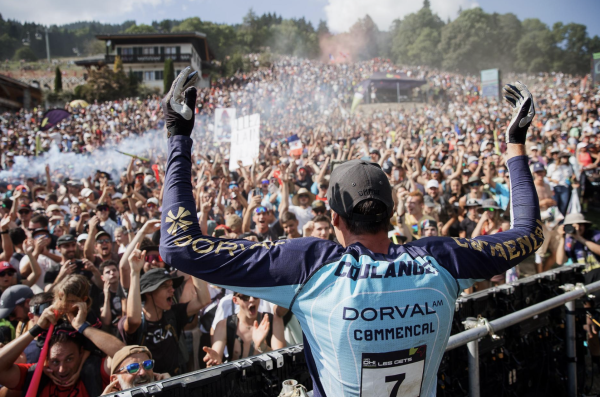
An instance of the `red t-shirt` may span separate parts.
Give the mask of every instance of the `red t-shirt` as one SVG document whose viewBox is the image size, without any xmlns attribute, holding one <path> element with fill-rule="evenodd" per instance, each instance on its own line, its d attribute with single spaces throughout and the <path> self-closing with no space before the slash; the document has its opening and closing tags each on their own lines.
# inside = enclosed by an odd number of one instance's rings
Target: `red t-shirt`
<svg viewBox="0 0 600 397">
<path fill-rule="evenodd" d="M 49 382 L 42 391 L 38 390 L 37 397 L 94 397 L 89 395 L 81 379 L 79 382 L 70 387 L 65 388 L 55 385 L 53 382 Z M 20 377 L 18 385 L 10 390 L 22 390 L 25 382 L 28 370 L 32 366 L 36 363 L 31 363 L 29 364 L 15 364 L 19 367 L 20 373 Z M 106 358 L 103 358 L 101 362 L 101 367 L 100 372 L 102 380 L 102 387 L 105 388 L 110 382 L 110 375 L 105 370 L 105 362 Z"/>
</svg>

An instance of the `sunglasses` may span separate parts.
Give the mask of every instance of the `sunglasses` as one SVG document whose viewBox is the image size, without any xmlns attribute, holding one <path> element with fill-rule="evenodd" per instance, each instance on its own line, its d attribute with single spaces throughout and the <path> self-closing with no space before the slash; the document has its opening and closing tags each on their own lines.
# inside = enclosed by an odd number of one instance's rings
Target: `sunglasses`
<svg viewBox="0 0 600 397">
<path fill-rule="evenodd" d="M 148 359 L 150 360 L 146 360 L 141 363 L 133 363 L 118 369 L 116 372 L 117 373 L 121 372 L 125 370 L 130 374 L 134 374 L 138 373 L 142 365 L 144 369 L 144 370 L 148 371 L 153 369 L 155 361 L 152 359 Z"/>
<path fill-rule="evenodd" d="M 242 300 L 243 301 L 247 302 L 248 301 L 253 297 L 246 295 L 239 294 L 235 296 L 237 297 L 237 298 Z"/>
<path fill-rule="evenodd" d="M 145 261 L 149 263 L 151 263 L 154 261 L 159 262 L 163 262 L 162 258 L 160 255 L 154 254 L 150 254 L 145 256 Z"/>
<path fill-rule="evenodd" d="M 147 208 L 154 208 L 158 207 L 154 204 L 150 203 L 151 204 L 147 204 Z"/>
<path fill-rule="evenodd" d="M 109 239 L 101 239 L 97 240 L 97 242 L 98 244 L 111 243 L 111 240 Z"/>
<path fill-rule="evenodd" d="M 41 315 L 45 309 L 46 309 L 53 303 L 51 302 L 46 302 L 41 304 L 32 306 L 30 308 L 30 312 L 35 315 L 37 316 L 41 316 Z"/>
<path fill-rule="evenodd" d="M 431 174 L 438 174 L 439 172 L 439 170 L 431 170 L 431 172 L 430 170 Z"/>
<path fill-rule="evenodd" d="M 143 180 L 144 178 L 144 176 L 143 175 L 139 175 L 135 177 L 137 178 L 135 179 Z"/>
<path fill-rule="evenodd" d="M 7 275 L 11 277 L 15 275 L 16 274 L 16 270 L 12 269 L 10 269 L 6 270 L 0 271 L 0 277 L 3 277 Z"/>
<path fill-rule="evenodd" d="M 258 214 L 263 213 L 267 213 L 267 209 L 264 207 L 259 207 L 255 209 L 255 213 Z"/>
<path fill-rule="evenodd" d="M 473 182 L 475 183 L 471 183 L 470 186 L 473 187 L 477 187 L 481 186 L 481 183 L 477 182 Z"/>
<path fill-rule="evenodd" d="M 19 210 L 18 213 L 22 215 L 26 215 L 28 214 L 32 212 L 29 210 Z"/>
<path fill-rule="evenodd" d="M 97 210 L 102 212 L 107 211 L 109 211 L 109 207 L 105 206 L 107 207 L 103 206 L 99 206 L 98 208 L 97 206 Z"/>
<path fill-rule="evenodd" d="M 504 174 L 505 172 L 505 170 L 498 170 L 498 172 L 497 170 L 498 174 Z"/>
</svg>

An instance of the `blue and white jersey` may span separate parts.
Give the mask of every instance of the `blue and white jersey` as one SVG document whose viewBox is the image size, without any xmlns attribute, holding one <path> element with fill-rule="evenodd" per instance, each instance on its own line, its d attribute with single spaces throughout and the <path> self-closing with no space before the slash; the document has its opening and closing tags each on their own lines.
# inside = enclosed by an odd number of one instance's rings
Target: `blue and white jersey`
<svg viewBox="0 0 600 397">
<path fill-rule="evenodd" d="M 437 370 L 449 338 L 455 302 L 461 291 L 481 279 L 488 279 L 513 267 L 541 246 L 543 240 L 537 196 L 525 155 L 507 161 L 511 179 L 513 229 L 498 234 L 470 239 L 432 237 L 401 245 L 390 244 L 387 255 L 374 253 L 358 243 L 345 247 L 331 241 L 307 238 L 255 243 L 245 240 L 224 240 L 202 235 L 197 220 L 191 182 L 191 138 L 176 136 L 169 139 L 169 151 L 164 194 L 160 252 L 166 263 L 206 281 L 245 294 L 264 299 L 292 310 L 302 325 L 305 341 L 304 346 L 316 396 L 435 396 Z"/>
</svg>

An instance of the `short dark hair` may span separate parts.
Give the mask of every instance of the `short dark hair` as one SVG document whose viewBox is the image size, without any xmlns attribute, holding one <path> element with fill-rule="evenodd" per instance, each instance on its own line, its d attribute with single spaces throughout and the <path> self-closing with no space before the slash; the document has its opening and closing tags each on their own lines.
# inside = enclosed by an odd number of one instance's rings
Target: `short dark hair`
<svg viewBox="0 0 600 397">
<path fill-rule="evenodd" d="M 290 221 L 297 221 L 297 218 L 294 213 L 290 212 L 285 212 L 281 215 L 280 220 L 281 225 Z"/>
<path fill-rule="evenodd" d="M 46 198 L 47 201 L 52 201 L 56 202 L 58 201 L 58 197 L 57 194 L 53 193 L 49 194 Z"/>
<path fill-rule="evenodd" d="M 383 231 L 387 233 L 389 226 L 389 218 L 387 215 L 384 220 L 377 222 L 361 222 L 343 218 L 350 232 L 355 235 L 376 234 Z M 354 206 L 353 213 L 364 215 L 375 215 L 383 213 L 387 213 L 388 210 L 386 205 L 382 201 L 373 199 L 366 199 Z"/>
<path fill-rule="evenodd" d="M 320 215 L 315 216 L 312 221 L 314 222 L 312 223 L 323 222 L 332 223 L 329 217 L 325 215 L 320 214 Z"/>
<path fill-rule="evenodd" d="M 107 261 L 103 261 L 99 266 L 99 271 L 102 275 L 104 270 L 104 269 L 109 266 L 115 266 L 119 271 L 119 267 L 116 261 L 112 260 L 105 260 Z"/>
<path fill-rule="evenodd" d="M 49 223 L 49 222 L 48 218 L 44 215 L 40 214 L 33 216 L 30 221 L 32 223 L 38 223 L 40 224 L 42 228 L 47 228 Z"/>
<path fill-rule="evenodd" d="M 10 229 L 9 231 L 9 235 L 13 245 L 19 245 L 23 243 L 27 238 L 27 236 L 25 232 L 22 228 L 18 227 L 19 228 Z"/>
<path fill-rule="evenodd" d="M 30 307 L 53 301 L 55 295 L 51 292 L 42 292 L 35 295 L 30 299 L 29 304 Z"/>
</svg>

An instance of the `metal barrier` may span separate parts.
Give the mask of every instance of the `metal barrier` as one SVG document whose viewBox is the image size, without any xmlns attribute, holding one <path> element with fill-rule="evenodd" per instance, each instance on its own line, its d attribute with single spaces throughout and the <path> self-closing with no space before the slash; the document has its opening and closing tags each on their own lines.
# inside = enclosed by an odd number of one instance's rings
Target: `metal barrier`
<svg viewBox="0 0 600 397">
<path fill-rule="evenodd" d="M 485 318 L 474 319 L 470 321 L 465 321 L 465 326 L 467 330 L 450 337 L 445 351 L 449 351 L 466 344 L 469 352 L 468 360 L 469 382 L 469 397 L 480 397 L 479 366 L 479 351 L 478 346 L 479 340 L 487 335 L 497 339 L 495 332 L 502 330 L 530 318 L 563 305 L 566 305 L 566 347 L 568 363 L 568 387 L 569 397 L 576 397 L 577 393 L 576 355 L 575 326 L 575 300 L 596 291 L 600 290 L 600 281 L 588 285 L 578 284 L 566 284 L 560 287 L 567 292 L 563 294 L 489 322 Z"/>
</svg>

